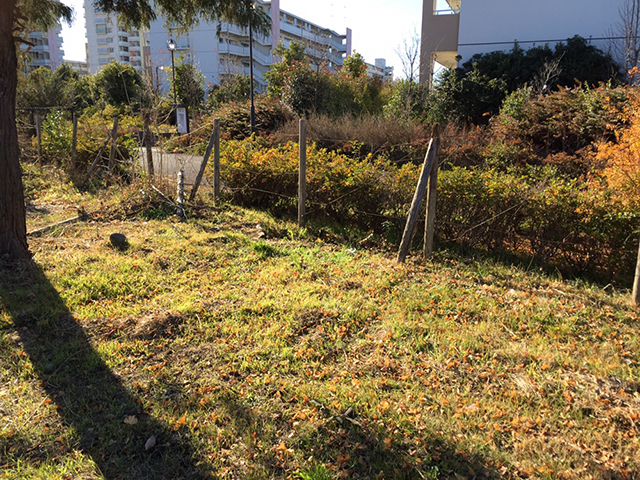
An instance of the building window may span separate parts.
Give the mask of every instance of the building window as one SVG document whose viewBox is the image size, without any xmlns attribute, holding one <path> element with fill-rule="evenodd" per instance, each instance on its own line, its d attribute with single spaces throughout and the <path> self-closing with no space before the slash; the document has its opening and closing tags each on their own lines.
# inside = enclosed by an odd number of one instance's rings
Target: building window
<svg viewBox="0 0 640 480">
<path fill-rule="evenodd" d="M 97 24 L 96 27 L 96 33 L 99 34 L 105 34 L 107 33 L 106 24 Z"/>
</svg>

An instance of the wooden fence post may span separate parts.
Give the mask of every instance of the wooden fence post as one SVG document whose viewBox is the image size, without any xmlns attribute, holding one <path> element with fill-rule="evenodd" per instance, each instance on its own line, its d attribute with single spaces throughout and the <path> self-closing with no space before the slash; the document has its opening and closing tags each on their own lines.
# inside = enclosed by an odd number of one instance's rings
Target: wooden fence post
<svg viewBox="0 0 640 480">
<path fill-rule="evenodd" d="M 214 170 L 213 179 L 214 197 L 214 201 L 218 203 L 221 189 L 220 172 L 220 120 L 215 118 L 214 123 L 215 140 L 214 143 L 214 165 L 213 163 Z"/>
<path fill-rule="evenodd" d="M 304 119 L 300 119 L 299 124 L 299 189 L 298 212 L 298 224 L 300 228 L 304 227 L 305 223 L 306 186 L 306 123 Z"/>
<path fill-rule="evenodd" d="M 214 147 L 216 143 L 216 135 L 217 137 L 217 143 L 219 143 L 219 119 L 214 119 L 214 125 L 202 162 L 193 187 L 189 197 L 189 201 L 192 202 L 195 198 L 198 189 L 203 177 L 211 152 Z"/>
<path fill-rule="evenodd" d="M 397 258 L 398 263 L 403 263 L 408 253 L 418 219 L 421 204 L 426 190 L 427 184 L 436 155 L 436 147 L 433 137 L 429 143 L 428 150 L 426 154 L 418 183 L 412 202 L 405 227 Z"/>
<path fill-rule="evenodd" d="M 111 134 L 111 147 L 110 151 L 108 168 L 110 173 L 113 173 L 115 169 L 115 158 L 117 146 L 117 137 L 118 119 L 117 115 L 114 119 L 113 126 Z"/>
<path fill-rule="evenodd" d="M 634 282 L 633 288 L 632 299 L 633 305 L 637 307 L 640 303 L 640 245 L 639 247 Z"/>
<path fill-rule="evenodd" d="M 177 210 L 176 214 L 183 219 L 185 215 L 184 202 L 184 174 L 183 169 L 180 169 L 177 175 L 177 197 L 176 202 L 177 206 Z"/>
<path fill-rule="evenodd" d="M 431 169 L 427 191 L 427 201 L 425 225 L 424 236 L 423 253 L 425 258 L 428 258 L 432 255 L 433 249 L 436 210 L 437 190 L 438 164 L 437 157 L 437 137 L 433 147 L 436 150 L 435 159 Z"/>
<path fill-rule="evenodd" d="M 143 134 L 146 150 L 147 170 L 149 178 L 153 179 L 155 172 L 153 161 L 152 143 L 152 139 L 150 127 L 150 123 L 149 116 L 148 112 L 143 112 Z"/>
<path fill-rule="evenodd" d="M 70 170 L 74 173 L 77 166 L 76 164 L 77 150 L 77 139 L 78 121 L 78 117 L 72 111 L 72 135 L 71 158 L 71 163 Z"/>
<path fill-rule="evenodd" d="M 42 161 L 42 128 L 41 117 L 39 113 L 35 113 L 35 118 L 37 142 L 37 158 L 39 163 L 43 162 Z"/>
</svg>

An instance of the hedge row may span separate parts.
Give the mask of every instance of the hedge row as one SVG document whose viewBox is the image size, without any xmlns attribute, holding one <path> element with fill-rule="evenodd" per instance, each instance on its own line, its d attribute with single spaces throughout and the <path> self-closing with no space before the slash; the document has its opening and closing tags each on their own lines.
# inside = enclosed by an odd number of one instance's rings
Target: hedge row
<svg viewBox="0 0 640 480">
<path fill-rule="evenodd" d="M 478 166 L 472 168 L 452 167 L 439 174 L 436 228 L 437 240 L 442 244 L 453 243 L 467 247 L 519 255 L 531 259 L 540 266 L 555 268 L 566 274 L 586 276 L 605 281 L 627 282 L 633 271 L 637 249 L 636 229 L 640 214 L 617 201 L 607 191 L 590 189 L 577 180 L 564 178 L 552 167 L 533 167 L 505 172 L 488 166 Z M 307 150 L 308 192 L 308 211 L 311 216 L 351 224 L 383 234 L 401 230 L 419 174 L 419 167 L 413 164 L 397 165 L 383 159 L 368 158 L 357 160 L 310 145 Z M 297 179 L 298 149 L 296 144 L 273 146 L 264 141 L 226 141 L 221 154 L 222 180 L 232 200 L 242 205 L 269 209 L 277 213 L 294 215 L 297 207 Z"/>
</svg>

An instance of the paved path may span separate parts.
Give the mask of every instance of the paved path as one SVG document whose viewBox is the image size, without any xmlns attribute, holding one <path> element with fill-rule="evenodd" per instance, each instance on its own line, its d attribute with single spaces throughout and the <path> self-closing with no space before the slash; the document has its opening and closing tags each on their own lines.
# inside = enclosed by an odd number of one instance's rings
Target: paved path
<svg viewBox="0 0 640 480">
<path fill-rule="evenodd" d="M 168 153 L 154 146 L 152 149 L 155 174 L 175 177 L 180 169 L 184 171 L 186 184 L 193 184 L 200 168 L 203 156 L 197 155 L 181 154 Z M 139 162 L 143 169 L 147 172 L 146 152 L 146 148 L 141 148 Z M 205 178 L 206 176 L 211 165 L 207 165 L 207 170 L 205 171 Z M 203 184 L 206 184 L 206 178 L 203 179 Z"/>
</svg>

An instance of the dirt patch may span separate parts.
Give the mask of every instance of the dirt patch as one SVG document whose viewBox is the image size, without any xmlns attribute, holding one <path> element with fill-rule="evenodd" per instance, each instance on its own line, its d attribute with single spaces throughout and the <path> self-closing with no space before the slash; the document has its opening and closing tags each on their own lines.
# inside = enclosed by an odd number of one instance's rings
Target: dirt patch
<svg viewBox="0 0 640 480">
<path fill-rule="evenodd" d="M 157 312 L 141 317 L 130 317 L 118 319 L 98 319 L 92 322 L 89 328 L 95 331 L 96 334 L 107 338 L 114 337 L 123 336 L 134 339 L 153 339 L 171 337 L 177 333 L 185 321 L 185 317 L 181 314 L 174 312 Z"/>
</svg>

